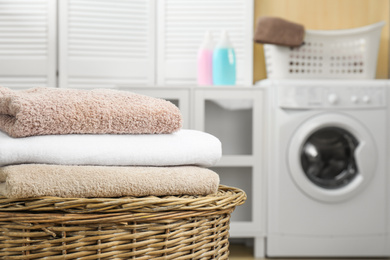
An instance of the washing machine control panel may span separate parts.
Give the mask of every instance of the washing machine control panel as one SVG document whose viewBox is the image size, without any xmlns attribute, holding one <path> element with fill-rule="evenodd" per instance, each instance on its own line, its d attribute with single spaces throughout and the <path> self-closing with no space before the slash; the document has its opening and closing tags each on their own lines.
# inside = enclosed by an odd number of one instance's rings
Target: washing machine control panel
<svg viewBox="0 0 390 260">
<path fill-rule="evenodd" d="M 277 86 L 277 95 L 278 105 L 283 108 L 295 108 L 297 109 L 304 108 L 365 108 L 369 107 L 374 108 L 386 107 L 386 88 L 382 86 L 301 86 L 297 85 L 295 86 L 290 85 L 286 86 Z"/>
</svg>

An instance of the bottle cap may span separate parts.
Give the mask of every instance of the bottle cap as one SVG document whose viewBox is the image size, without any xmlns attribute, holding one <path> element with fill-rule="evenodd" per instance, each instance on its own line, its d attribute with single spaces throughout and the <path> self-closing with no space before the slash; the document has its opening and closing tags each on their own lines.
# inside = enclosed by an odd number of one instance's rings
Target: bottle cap
<svg viewBox="0 0 390 260">
<path fill-rule="evenodd" d="M 204 37 L 203 42 L 201 46 L 202 49 L 213 49 L 214 45 L 212 37 L 212 33 L 210 31 L 206 31 Z"/>
<path fill-rule="evenodd" d="M 218 47 L 221 48 L 233 48 L 233 47 L 230 41 L 228 32 L 225 30 L 223 30 L 219 41 L 218 43 Z"/>
</svg>

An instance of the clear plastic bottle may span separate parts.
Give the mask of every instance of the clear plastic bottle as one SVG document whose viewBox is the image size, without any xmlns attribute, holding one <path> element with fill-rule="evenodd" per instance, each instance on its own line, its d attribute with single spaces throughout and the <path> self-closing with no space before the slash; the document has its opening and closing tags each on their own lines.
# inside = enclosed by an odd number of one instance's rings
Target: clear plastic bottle
<svg viewBox="0 0 390 260">
<path fill-rule="evenodd" d="M 227 31 L 223 31 L 221 37 L 214 50 L 213 55 L 213 66 L 212 70 L 213 78 L 213 85 L 236 85 L 236 61 L 235 52 L 233 47 L 229 39 Z"/>
<path fill-rule="evenodd" d="M 197 60 L 197 77 L 198 85 L 211 85 L 213 84 L 212 75 L 212 64 L 213 48 L 214 46 L 211 33 L 208 30 L 205 34 L 203 42 L 201 46 L 198 51 Z"/>
</svg>

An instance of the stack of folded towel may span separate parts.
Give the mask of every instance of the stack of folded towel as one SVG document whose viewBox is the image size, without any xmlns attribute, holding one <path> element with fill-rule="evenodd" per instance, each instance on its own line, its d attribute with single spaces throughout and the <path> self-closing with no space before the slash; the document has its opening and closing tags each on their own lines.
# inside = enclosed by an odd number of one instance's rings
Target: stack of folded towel
<svg viewBox="0 0 390 260">
<path fill-rule="evenodd" d="M 86 90 L 47 88 L 36 88 L 20 91 L 15 91 L 5 88 L 0 88 L 0 153 L 0 194 L 10 198 L 21 198 L 45 196 L 74 197 L 101 197 L 182 195 L 204 195 L 217 192 L 219 181 L 219 175 L 205 167 L 214 166 L 221 156 L 221 143 L 215 136 L 199 131 L 182 129 L 182 118 L 179 109 L 169 101 L 118 90 Z"/>
</svg>

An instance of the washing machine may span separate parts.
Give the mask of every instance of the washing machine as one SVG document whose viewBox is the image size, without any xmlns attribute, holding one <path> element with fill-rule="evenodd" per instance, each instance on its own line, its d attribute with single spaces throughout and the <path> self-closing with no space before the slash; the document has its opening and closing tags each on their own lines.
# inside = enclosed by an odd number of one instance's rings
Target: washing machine
<svg viewBox="0 0 390 260">
<path fill-rule="evenodd" d="M 270 257 L 378 257 L 387 255 L 387 186 L 386 182 L 387 154 L 387 100 L 386 96 L 388 80 L 264 80 L 259 85 L 267 86 L 269 91 L 269 151 L 267 181 L 268 181 L 266 254 Z"/>
</svg>

